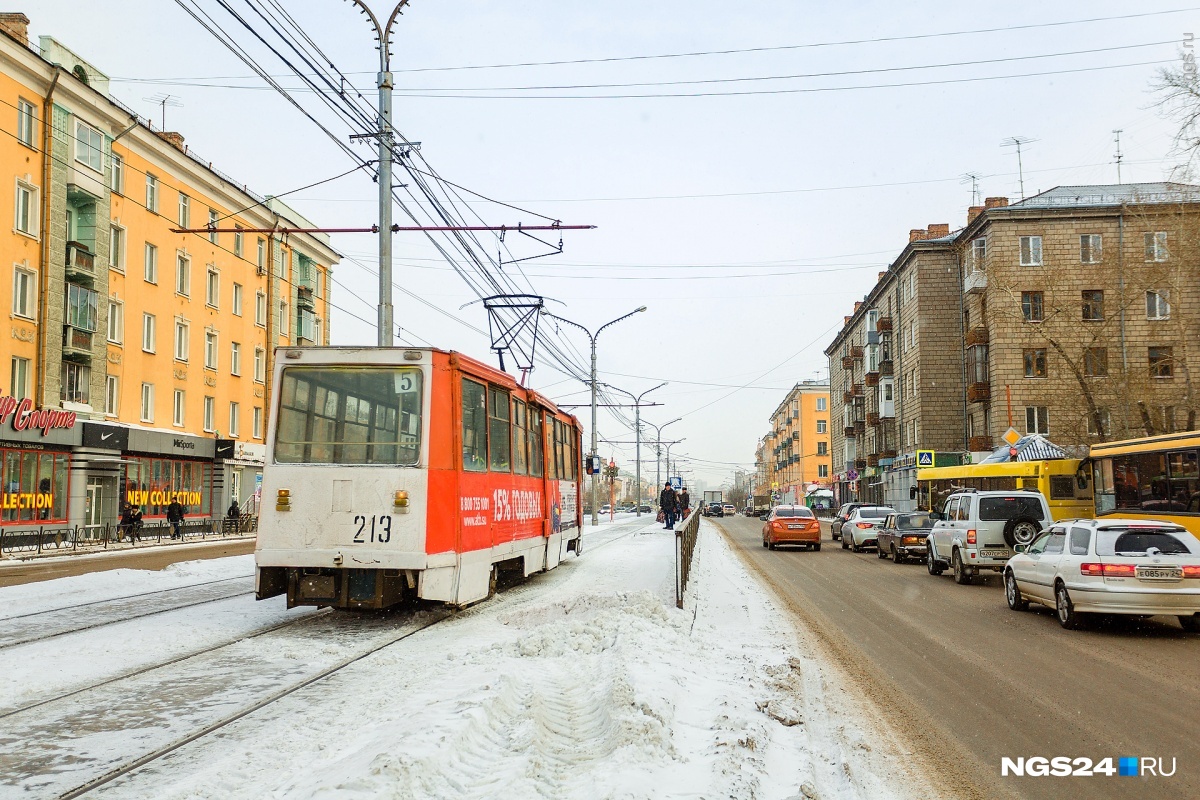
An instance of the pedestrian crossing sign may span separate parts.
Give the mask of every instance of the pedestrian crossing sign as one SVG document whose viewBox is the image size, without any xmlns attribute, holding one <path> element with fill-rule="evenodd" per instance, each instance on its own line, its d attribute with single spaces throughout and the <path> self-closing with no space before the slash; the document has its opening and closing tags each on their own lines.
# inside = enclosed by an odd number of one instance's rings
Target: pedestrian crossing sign
<svg viewBox="0 0 1200 800">
<path fill-rule="evenodd" d="M 922 468 L 928 467 L 931 468 L 935 466 L 935 451 L 931 450 L 918 450 L 916 454 L 916 463 L 917 467 Z"/>
</svg>

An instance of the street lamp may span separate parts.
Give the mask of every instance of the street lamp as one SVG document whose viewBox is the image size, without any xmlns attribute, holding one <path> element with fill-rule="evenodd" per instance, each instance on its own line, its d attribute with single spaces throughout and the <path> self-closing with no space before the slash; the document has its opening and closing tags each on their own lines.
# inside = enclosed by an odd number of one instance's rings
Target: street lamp
<svg viewBox="0 0 1200 800">
<path fill-rule="evenodd" d="M 654 428 L 656 432 L 655 436 L 656 452 L 656 485 L 655 492 L 661 492 L 662 487 L 661 474 L 661 460 L 662 450 L 661 446 L 662 438 L 661 431 L 668 426 L 682 420 L 682 418 L 677 418 L 666 423 L 659 425 L 653 423 L 647 422 L 647 424 Z M 657 497 L 657 493 L 653 496 Z"/>
<path fill-rule="evenodd" d="M 635 465 L 636 477 L 635 477 L 637 496 L 635 503 L 635 517 L 640 517 L 640 510 L 642 497 L 640 448 L 641 436 L 640 408 L 642 399 L 645 395 L 666 385 L 667 381 L 647 390 L 636 396 L 632 393 L 609 384 L 604 384 L 612 389 L 628 396 L 633 400 L 635 411 L 635 436 L 636 446 Z"/>
<path fill-rule="evenodd" d="M 383 26 L 364 0 L 349 0 L 366 16 L 373 26 L 378 42 L 380 65 L 377 77 L 378 101 L 378 130 L 374 135 L 378 137 L 379 244 L 379 297 L 377 343 L 381 348 L 393 345 L 392 262 L 392 100 L 393 78 L 390 68 L 390 42 L 393 26 L 409 0 L 400 0 Z"/>
<path fill-rule="evenodd" d="M 591 457 L 597 456 L 598 447 L 597 412 L 597 379 L 596 356 L 596 340 L 605 329 L 638 313 L 646 311 L 648 307 L 644 305 L 599 327 L 594 334 L 580 324 L 553 314 L 542 308 L 539 312 L 546 316 L 579 329 L 589 336 L 591 348 L 591 367 L 590 376 L 591 398 Z M 592 470 L 589 462 L 589 471 L 591 475 L 591 488 L 590 492 L 592 512 L 592 526 L 598 525 L 597 489 L 597 477 Z"/>
</svg>

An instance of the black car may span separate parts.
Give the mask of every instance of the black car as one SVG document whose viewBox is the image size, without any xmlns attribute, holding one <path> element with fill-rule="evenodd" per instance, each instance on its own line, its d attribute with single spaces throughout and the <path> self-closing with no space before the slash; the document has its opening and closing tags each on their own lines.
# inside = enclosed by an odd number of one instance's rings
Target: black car
<svg viewBox="0 0 1200 800">
<path fill-rule="evenodd" d="M 855 509 L 866 504 L 862 503 L 845 503 L 839 510 L 835 516 L 831 519 L 831 534 L 834 541 L 839 541 L 841 538 L 841 530 L 843 525 L 849 518 Z"/>
<path fill-rule="evenodd" d="M 712 517 L 723 517 L 724 515 L 723 503 L 719 502 L 710 502 L 705 509 L 705 515 Z"/>
<path fill-rule="evenodd" d="M 925 559 L 927 552 L 926 540 L 934 525 L 929 512 L 919 511 L 914 512 L 889 514 L 877 534 L 877 548 L 879 558 L 884 559 L 890 555 L 895 564 L 900 564 L 911 558 Z"/>
</svg>

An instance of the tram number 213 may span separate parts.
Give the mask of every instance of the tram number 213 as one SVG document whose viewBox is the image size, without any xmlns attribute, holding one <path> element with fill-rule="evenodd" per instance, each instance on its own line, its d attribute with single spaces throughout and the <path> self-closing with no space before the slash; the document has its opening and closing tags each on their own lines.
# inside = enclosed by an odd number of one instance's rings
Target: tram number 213
<svg viewBox="0 0 1200 800">
<path fill-rule="evenodd" d="M 357 528 L 353 538 L 354 543 L 386 543 L 390 541 L 391 535 L 392 515 L 369 516 L 355 515 L 353 524 Z"/>
</svg>

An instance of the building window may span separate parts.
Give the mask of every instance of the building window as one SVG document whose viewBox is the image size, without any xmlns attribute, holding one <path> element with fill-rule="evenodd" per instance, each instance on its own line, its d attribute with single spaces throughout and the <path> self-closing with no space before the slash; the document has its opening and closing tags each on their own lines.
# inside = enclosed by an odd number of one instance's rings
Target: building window
<svg viewBox="0 0 1200 800">
<path fill-rule="evenodd" d="M 238 402 L 231 402 L 229 408 L 229 424 L 227 433 L 231 437 L 236 437 L 239 435 L 240 423 L 240 407 Z"/>
<path fill-rule="evenodd" d="M 203 400 L 203 425 L 204 431 L 210 433 L 215 432 L 215 398 L 211 396 L 205 396 Z"/>
<path fill-rule="evenodd" d="M 125 249 L 126 233 L 124 229 L 116 225 L 110 225 L 110 242 L 109 263 L 110 269 L 123 273 L 125 270 Z"/>
<path fill-rule="evenodd" d="M 20 143 L 30 147 L 35 147 L 37 112 L 36 106 L 32 102 L 19 98 L 18 105 L 17 138 Z"/>
<path fill-rule="evenodd" d="M 1024 321 L 1031 322 L 1042 322 L 1044 319 L 1044 296 L 1042 291 L 1030 291 L 1021 293 L 1022 303 L 1022 312 Z"/>
<path fill-rule="evenodd" d="M 266 264 L 266 241 L 261 238 L 257 238 L 257 265 L 259 274 L 265 274 Z"/>
<path fill-rule="evenodd" d="M 103 139 L 100 132 L 94 128 L 81 121 L 76 121 L 75 161 L 81 163 L 97 172 L 102 172 Z"/>
<path fill-rule="evenodd" d="M 320 345 L 324 344 L 323 335 L 323 324 L 321 318 L 313 316 L 313 328 L 314 336 L 313 340 L 316 345 Z"/>
<path fill-rule="evenodd" d="M 206 280 L 206 305 L 213 308 L 217 308 L 219 304 L 219 274 L 213 264 L 208 266 Z"/>
<path fill-rule="evenodd" d="M 255 324 L 259 326 L 265 327 L 267 314 L 267 302 L 265 293 L 257 290 L 255 300 Z"/>
<path fill-rule="evenodd" d="M 828 443 L 822 441 L 817 443 L 816 456 L 824 456 L 828 455 Z"/>
<path fill-rule="evenodd" d="M 828 406 L 828 402 L 827 398 L 822 397 L 818 397 L 816 400 L 815 411 L 826 411 Z"/>
<path fill-rule="evenodd" d="M 286 337 L 289 335 L 289 324 L 288 311 L 289 307 L 287 302 L 281 300 L 279 304 L 279 335 Z"/>
<path fill-rule="evenodd" d="M 124 311 L 123 302 L 110 300 L 109 305 L 107 339 L 109 343 L 115 344 L 119 345 L 123 343 L 124 319 Z"/>
<path fill-rule="evenodd" d="M 218 234 L 215 229 L 220 219 L 217 211 L 210 208 L 208 211 L 208 225 L 209 229 L 208 237 L 210 242 L 214 244 L 218 244 Z"/>
<path fill-rule="evenodd" d="M 147 242 L 144 249 L 144 281 L 157 285 L 157 260 L 158 248 L 151 243 Z"/>
<path fill-rule="evenodd" d="M 1093 264 L 1100 263 L 1102 259 L 1102 236 L 1099 234 L 1082 234 L 1080 237 L 1080 262 L 1084 264 Z"/>
<path fill-rule="evenodd" d="M 829 469 L 828 465 L 822 464 L 818 466 L 818 477 L 823 478 L 827 478 L 829 475 Z"/>
<path fill-rule="evenodd" d="M 260 347 L 256 347 L 254 352 L 253 377 L 254 381 L 261 383 L 265 382 L 265 353 L 264 349 Z"/>
<path fill-rule="evenodd" d="M 67 304 L 66 311 L 66 323 L 72 327 L 80 330 L 92 332 L 97 331 L 98 301 L 98 294 L 93 290 L 68 282 L 66 297 Z"/>
<path fill-rule="evenodd" d="M 1024 377 L 1029 378 L 1046 378 L 1046 350 L 1042 348 L 1027 349 L 1023 350 L 1024 360 Z"/>
<path fill-rule="evenodd" d="M 181 228 L 186 228 L 190 227 L 190 198 L 185 194 L 180 191 L 178 199 L 178 210 L 177 219 L 178 223 Z"/>
<path fill-rule="evenodd" d="M 156 352 L 155 344 L 156 334 L 156 319 L 154 315 L 143 313 L 143 337 L 142 348 L 144 352 L 152 353 Z"/>
<path fill-rule="evenodd" d="M 240 344 L 237 342 L 231 342 L 231 374 L 239 377 L 241 373 L 240 366 Z"/>
<path fill-rule="evenodd" d="M 1173 377 L 1173 347 L 1168 346 L 1164 347 L 1148 347 L 1148 354 L 1150 373 L 1151 378 L 1169 379 Z"/>
<path fill-rule="evenodd" d="M 35 238 L 38 234 L 38 191 L 34 186 L 18 181 L 16 185 L 15 196 L 14 228 L 19 232 Z"/>
<path fill-rule="evenodd" d="M 141 398 L 140 421 L 147 422 L 153 423 L 154 419 L 154 385 L 149 383 L 143 383 L 141 387 Z"/>
<path fill-rule="evenodd" d="M 1167 232 L 1144 233 L 1144 242 L 1145 260 L 1148 262 L 1159 262 L 1166 261 L 1169 255 L 1167 248 Z"/>
<path fill-rule="evenodd" d="M 1169 319 L 1170 313 L 1170 308 L 1168 300 L 1168 296 L 1166 292 L 1146 291 L 1146 315 L 1148 320 L 1162 320 Z"/>
<path fill-rule="evenodd" d="M 118 194 L 123 194 L 124 180 L 124 165 L 123 158 L 116 154 L 112 154 L 111 159 L 112 171 L 110 177 L 110 190 Z"/>
<path fill-rule="evenodd" d="M 240 225 L 235 227 L 236 229 L 234 235 L 234 254 L 238 257 L 242 257 L 244 250 L 244 234 Z"/>
<path fill-rule="evenodd" d="M 185 424 L 186 410 L 186 395 L 184 390 L 175 389 L 173 393 L 173 409 L 172 422 L 174 426 L 183 427 Z"/>
<path fill-rule="evenodd" d="M 909 348 L 911 349 L 917 346 L 917 336 L 918 326 L 916 320 L 911 320 L 909 327 Z"/>
<path fill-rule="evenodd" d="M 13 302 L 12 311 L 14 315 L 28 319 L 33 319 L 35 315 L 36 303 L 36 273 L 19 267 L 14 269 L 13 288 Z"/>
<path fill-rule="evenodd" d="M 1104 299 L 1104 292 L 1101 290 L 1084 290 L 1082 293 L 1082 319 L 1085 321 L 1102 321 L 1104 318 L 1104 311 L 1103 307 Z"/>
<path fill-rule="evenodd" d="M 827 433 L 827 420 L 822 419 L 816 421 L 816 432 L 819 434 L 823 434 Z"/>
<path fill-rule="evenodd" d="M 214 370 L 218 368 L 218 335 L 216 331 L 210 329 L 205 331 L 205 367 Z"/>
<path fill-rule="evenodd" d="M 30 359 L 12 356 L 11 363 L 11 396 L 15 399 L 24 399 L 29 397 L 29 381 Z"/>
<path fill-rule="evenodd" d="M 984 261 L 986 253 L 986 239 L 981 237 L 971 241 L 971 271 L 980 271 L 984 269 Z"/>
<path fill-rule="evenodd" d="M 119 412 L 119 377 L 114 375 L 107 375 L 106 380 L 105 403 L 105 415 L 113 417 L 118 416 Z"/>
<path fill-rule="evenodd" d="M 1101 377 L 1108 376 L 1107 349 L 1103 347 L 1088 347 L 1084 353 L 1084 375 L 1090 377 Z"/>
<path fill-rule="evenodd" d="M 301 308 L 298 316 L 297 327 L 297 338 L 316 343 L 315 322 L 315 316 L 310 310 Z"/>
<path fill-rule="evenodd" d="M 177 254 L 176 271 L 176 293 L 185 296 L 190 296 L 190 258 L 183 254 Z"/>
<path fill-rule="evenodd" d="M 262 408 L 257 406 L 253 408 L 252 417 L 252 425 L 253 427 L 252 434 L 254 438 L 259 439 L 263 438 L 262 423 L 263 419 Z"/>
<path fill-rule="evenodd" d="M 174 347 L 174 359 L 185 363 L 188 359 L 190 325 L 186 320 L 176 319 L 175 324 Z"/>
<path fill-rule="evenodd" d="M 234 283 L 232 289 L 232 313 L 236 316 L 242 316 L 243 312 L 243 286 L 238 283 Z"/>
<path fill-rule="evenodd" d="M 158 209 L 159 185 L 158 179 L 151 174 L 147 173 L 146 178 L 145 206 L 148 211 L 157 213 Z"/>
<path fill-rule="evenodd" d="M 1049 434 L 1048 425 L 1048 408 L 1043 406 L 1025 408 L 1027 433 L 1032 434 L 1040 434 L 1044 436 Z"/>
<path fill-rule="evenodd" d="M 89 403 L 90 367 L 65 360 L 62 365 L 62 377 L 61 400 L 65 402 L 71 402 L 85 405 Z"/>
<path fill-rule="evenodd" d="M 1023 236 L 1019 238 L 1020 256 L 1020 266 L 1040 266 L 1043 264 L 1042 257 L 1042 236 Z"/>
<path fill-rule="evenodd" d="M 1103 408 L 1098 408 L 1095 414 L 1087 413 L 1087 430 L 1090 435 L 1108 435 L 1112 432 L 1110 410 Z M 1099 423 L 1102 429 L 1097 428 L 1096 416 L 1099 416 Z"/>
<path fill-rule="evenodd" d="M 315 294 L 317 298 L 322 298 L 324 294 L 325 273 L 319 269 L 315 271 L 316 280 L 315 283 Z"/>
</svg>

